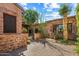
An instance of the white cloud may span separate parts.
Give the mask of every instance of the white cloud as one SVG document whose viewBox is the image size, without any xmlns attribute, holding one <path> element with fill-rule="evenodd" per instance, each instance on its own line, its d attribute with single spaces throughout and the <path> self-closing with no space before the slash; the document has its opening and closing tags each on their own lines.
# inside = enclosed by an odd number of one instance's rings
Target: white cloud
<svg viewBox="0 0 79 59">
<path fill-rule="evenodd" d="M 44 8 L 60 8 L 60 6 L 56 3 L 45 3 L 44 6 Z"/>
<path fill-rule="evenodd" d="M 20 3 L 20 4 L 23 8 L 24 10 L 29 9 L 27 7 L 27 3 Z"/>
<path fill-rule="evenodd" d="M 73 9 L 72 10 L 68 16 L 72 16 L 76 15 L 75 9 L 76 10 L 77 3 L 74 3 L 73 5 Z"/>
<path fill-rule="evenodd" d="M 53 20 L 53 17 L 47 17 L 46 16 L 45 21 Z"/>
<path fill-rule="evenodd" d="M 50 3 L 44 3 L 44 8 L 48 8 L 48 4 Z"/>
<path fill-rule="evenodd" d="M 28 6 L 27 5 L 27 3 L 19 3 L 24 7 Z"/>
<path fill-rule="evenodd" d="M 59 12 L 53 12 L 53 16 L 58 16 L 59 14 Z"/>
<path fill-rule="evenodd" d="M 48 15 L 48 13 L 44 15 L 47 16 L 54 16 L 54 17 L 59 15 L 59 12 L 54 12 L 50 13 Z"/>
<path fill-rule="evenodd" d="M 51 9 L 57 8 L 61 8 L 59 7 L 61 6 L 56 3 L 45 3 L 44 5 L 44 9 L 45 9 L 49 12 L 53 10 Z"/>
<path fill-rule="evenodd" d="M 78 3 L 74 3 L 74 6 L 72 7 L 76 8 L 77 4 Z"/>
<path fill-rule="evenodd" d="M 49 14 L 45 14 L 45 19 L 47 20 L 51 20 L 61 18 L 61 17 L 58 12 L 53 12 Z"/>
<path fill-rule="evenodd" d="M 56 3 L 50 3 L 50 7 L 53 8 L 60 8 L 60 6 Z"/>
<path fill-rule="evenodd" d="M 57 19 L 62 17 L 61 16 L 60 17 L 59 12 L 54 12 L 53 15 L 53 19 Z"/>
<path fill-rule="evenodd" d="M 49 8 L 45 10 L 47 10 L 49 12 L 53 10 Z"/>
<path fill-rule="evenodd" d="M 36 7 L 33 7 L 33 10 L 36 10 Z"/>
<path fill-rule="evenodd" d="M 45 17 L 52 16 L 53 16 L 52 12 L 51 14 L 45 14 Z"/>
<path fill-rule="evenodd" d="M 25 7 L 24 7 L 25 10 L 29 8 Z"/>
</svg>

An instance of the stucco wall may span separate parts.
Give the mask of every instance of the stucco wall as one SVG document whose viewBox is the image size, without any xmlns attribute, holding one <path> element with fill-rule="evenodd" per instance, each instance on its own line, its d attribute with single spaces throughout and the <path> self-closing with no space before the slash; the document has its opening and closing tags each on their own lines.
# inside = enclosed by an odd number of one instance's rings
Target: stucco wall
<svg viewBox="0 0 79 59">
<path fill-rule="evenodd" d="M 37 41 L 41 40 L 41 34 L 39 33 L 35 33 L 34 35 L 34 39 Z"/>
<path fill-rule="evenodd" d="M 70 18 L 69 19 L 69 23 L 72 23 L 72 33 L 68 33 L 68 35 L 69 39 L 73 39 L 76 40 L 76 33 L 77 29 L 76 24 L 76 18 L 74 17 Z"/>
<path fill-rule="evenodd" d="M 63 19 L 57 19 L 55 20 L 47 21 L 46 27 L 45 27 L 50 37 L 50 38 L 54 37 L 54 35 L 52 31 L 53 31 L 53 26 L 59 24 L 63 24 Z M 68 38 L 70 39 L 74 39 L 74 37 L 76 34 L 76 20 L 75 16 L 71 17 L 68 17 L 68 23 L 72 23 L 72 33 L 68 33 Z M 36 26 L 36 25 L 33 27 L 39 28 L 39 25 Z"/>
</svg>

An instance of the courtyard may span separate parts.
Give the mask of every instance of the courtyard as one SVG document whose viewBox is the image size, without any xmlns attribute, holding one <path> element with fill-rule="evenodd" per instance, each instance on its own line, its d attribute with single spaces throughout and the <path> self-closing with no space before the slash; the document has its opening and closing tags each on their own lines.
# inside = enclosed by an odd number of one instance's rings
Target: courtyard
<svg viewBox="0 0 79 59">
<path fill-rule="evenodd" d="M 77 29 L 77 25 L 79 25 L 76 21 L 77 19 L 76 20 L 76 16 L 75 14 L 71 16 L 68 16 L 70 12 L 71 6 L 73 4 L 61 4 L 59 5 L 63 8 L 58 8 L 60 9 L 56 11 L 58 12 L 61 17 L 62 15 L 62 17 L 54 19 L 53 20 L 53 17 L 51 21 L 50 17 L 48 21 L 45 21 L 48 19 L 44 19 L 42 18 L 46 15 L 43 16 L 43 13 L 38 13 L 38 11 L 37 10 L 29 9 L 24 10 L 22 6 L 22 5 L 15 3 L 17 4 L 10 4 L 6 3 L 8 4 L 0 4 L 1 8 L 0 6 L 1 14 L 0 13 L 1 17 L 1 20 L 0 18 L 1 23 L 0 28 L 0 56 L 77 56 L 77 53 L 79 53 L 79 44 L 77 38 L 78 40 Z M 77 44 L 69 44 L 69 41 L 73 42 Z M 51 12 L 55 12 L 54 10 Z M 29 4 L 28 4 L 29 6 L 31 5 Z M 46 4 L 49 5 L 51 4 Z M 76 52 L 75 50 L 76 47 Z M 66 8 L 66 12 L 65 10 Z"/>
</svg>

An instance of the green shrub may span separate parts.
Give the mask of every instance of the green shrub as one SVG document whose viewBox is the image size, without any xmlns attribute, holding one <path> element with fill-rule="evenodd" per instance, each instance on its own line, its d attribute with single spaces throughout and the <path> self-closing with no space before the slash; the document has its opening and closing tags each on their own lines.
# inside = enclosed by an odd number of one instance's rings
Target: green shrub
<svg viewBox="0 0 79 59">
<path fill-rule="evenodd" d="M 69 42 L 69 41 L 64 39 L 63 37 L 61 40 L 60 38 L 60 43 L 64 44 L 68 44 Z"/>
<path fill-rule="evenodd" d="M 79 55 L 79 47 L 75 47 L 77 48 L 75 50 L 78 55 Z"/>
<path fill-rule="evenodd" d="M 49 36 L 46 30 L 42 29 L 40 31 L 42 38 L 47 38 Z"/>
<path fill-rule="evenodd" d="M 63 35 L 56 33 L 54 35 L 56 40 L 58 40 L 63 39 Z"/>
<path fill-rule="evenodd" d="M 27 33 L 27 29 L 25 28 L 23 28 L 23 33 Z"/>
<path fill-rule="evenodd" d="M 79 53 L 79 38 L 77 38 L 77 42 L 76 43 L 75 42 L 76 46 L 75 50 L 78 55 Z"/>
</svg>

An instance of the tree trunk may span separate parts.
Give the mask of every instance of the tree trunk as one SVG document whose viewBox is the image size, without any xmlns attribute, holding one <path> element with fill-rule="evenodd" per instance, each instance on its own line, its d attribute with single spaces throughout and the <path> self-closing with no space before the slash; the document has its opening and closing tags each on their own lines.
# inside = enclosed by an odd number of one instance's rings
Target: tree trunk
<svg viewBox="0 0 79 59">
<path fill-rule="evenodd" d="M 32 28 L 33 32 L 33 40 L 35 40 L 35 37 L 34 39 L 35 36 L 34 37 L 35 32 L 35 30 L 36 29 Z"/>
<path fill-rule="evenodd" d="M 35 40 L 34 37 L 35 30 L 33 26 L 31 24 L 32 36 L 32 40 Z"/>
<path fill-rule="evenodd" d="M 68 30 L 67 25 L 68 27 L 67 23 L 68 23 L 67 15 L 64 15 L 63 24 L 63 30 L 64 28 L 63 33 L 64 39 L 67 40 L 68 38 Z"/>
</svg>

